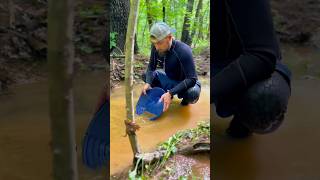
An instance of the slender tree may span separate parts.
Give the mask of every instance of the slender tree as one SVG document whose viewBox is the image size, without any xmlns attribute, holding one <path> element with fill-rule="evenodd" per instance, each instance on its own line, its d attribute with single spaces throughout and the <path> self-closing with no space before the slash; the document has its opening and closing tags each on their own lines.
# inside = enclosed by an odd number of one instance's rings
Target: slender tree
<svg viewBox="0 0 320 180">
<path fill-rule="evenodd" d="M 210 11 L 208 7 L 204 10 L 203 14 L 205 15 L 199 17 L 199 24 L 198 29 L 199 27 L 198 31 L 199 31 L 198 35 L 198 39 L 204 39 L 204 35 L 203 30 L 208 26 L 210 26 L 210 22 L 208 22 L 208 24 L 203 22 L 204 19 L 209 19 L 210 17 Z"/>
<path fill-rule="evenodd" d="M 175 17 L 174 20 L 175 29 L 178 30 L 178 17 Z M 173 7 L 173 11 L 177 11 L 176 2 L 176 0 L 172 0 Z M 178 38 L 178 33 L 179 33 L 177 30 L 176 35 Z"/>
<path fill-rule="evenodd" d="M 147 11 L 147 20 L 149 25 L 149 29 L 150 29 L 152 24 L 154 20 L 154 17 L 152 16 L 151 9 L 151 5 L 150 0 L 145 0 Z"/>
<path fill-rule="evenodd" d="M 166 22 L 166 8 L 167 0 L 162 0 L 162 8 L 163 18 L 163 22 Z"/>
<path fill-rule="evenodd" d="M 49 87 L 50 114 L 52 141 L 53 163 L 53 179 L 58 180 L 78 180 L 75 140 L 74 109 L 73 98 L 73 68 L 74 50 L 72 42 L 74 15 L 74 0 L 49 0 L 48 19 L 48 54 L 49 76 Z"/>
<path fill-rule="evenodd" d="M 191 40 L 193 40 L 197 30 L 201 30 L 202 29 L 196 27 L 201 27 L 200 18 L 201 18 L 200 14 L 202 7 L 202 0 L 199 0 L 197 7 L 195 16 L 194 21 L 193 27 L 191 35 Z"/>
<path fill-rule="evenodd" d="M 140 153 L 140 151 L 135 131 L 136 131 L 137 127 L 135 123 L 134 115 L 133 98 L 133 69 L 134 51 L 133 53 L 134 45 L 134 40 L 136 29 L 137 20 L 139 11 L 139 5 L 140 1 L 138 0 L 135 0 L 131 1 L 130 11 L 127 30 L 126 38 L 125 59 L 125 83 L 126 91 L 125 89 L 126 99 L 126 108 L 127 120 L 125 120 L 126 127 L 127 133 L 129 137 L 130 142 L 134 156 L 138 153 Z"/>
<path fill-rule="evenodd" d="M 9 26 L 10 28 L 14 28 L 15 18 L 15 9 L 13 0 L 8 0 L 9 17 Z"/>
<path fill-rule="evenodd" d="M 209 40 L 210 36 L 210 20 L 209 22 L 208 29 L 207 37 Z"/>
<path fill-rule="evenodd" d="M 134 54 L 138 54 L 139 53 L 139 49 L 137 41 L 137 33 L 135 34 L 134 47 Z"/>
<path fill-rule="evenodd" d="M 193 9 L 194 0 L 188 0 L 187 8 L 186 10 L 183 26 L 181 38 L 181 41 L 185 42 L 186 44 L 191 45 L 192 41 L 190 34 L 190 19 Z"/>
</svg>

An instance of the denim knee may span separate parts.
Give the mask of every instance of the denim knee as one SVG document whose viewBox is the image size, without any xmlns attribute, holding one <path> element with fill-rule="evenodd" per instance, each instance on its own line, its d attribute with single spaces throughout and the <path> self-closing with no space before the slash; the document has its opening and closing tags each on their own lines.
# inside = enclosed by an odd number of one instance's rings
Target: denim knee
<svg viewBox="0 0 320 180">
<path fill-rule="evenodd" d="M 235 114 L 242 122 L 246 126 L 251 130 L 256 133 L 262 134 L 272 132 L 278 128 L 282 124 L 287 109 L 287 105 L 289 100 L 290 94 L 290 88 L 287 82 L 283 76 L 277 72 L 274 72 L 270 78 L 263 81 L 257 83 L 250 87 L 243 97 L 240 100 Z"/>
<path fill-rule="evenodd" d="M 194 86 L 188 89 L 187 91 L 180 95 L 178 95 L 179 98 L 183 98 L 184 101 L 190 104 L 194 104 L 195 103 L 199 100 L 201 89 L 201 87 L 200 82 L 197 82 Z"/>
</svg>

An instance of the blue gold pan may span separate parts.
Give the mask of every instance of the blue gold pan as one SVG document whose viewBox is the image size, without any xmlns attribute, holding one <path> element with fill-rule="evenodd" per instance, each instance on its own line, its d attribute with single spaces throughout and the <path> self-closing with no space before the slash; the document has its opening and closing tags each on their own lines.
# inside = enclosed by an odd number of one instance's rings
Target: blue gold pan
<svg viewBox="0 0 320 180">
<path fill-rule="evenodd" d="M 109 136 L 110 132 L 109 113 L 109 103 L 106 99 L 106 101 L 95 114 L 88 127 L 86 133 L 84 137 L 82 149 L 82 155 L 84 164 L 91 168 L 96 169 L 94 168 L 99 168 L 106 165 L 107 163 L 107 159 L 109 159 L 109 151 L 110 141 Z"/>
<path fill-rule="evenodd" d="M 156 87 L 146 91 L 146 95 L 142 94 L 141 95 L 137 103 L 136 108 L 136 114 L 139 115 L 143 114 L 144 112 L 148 112 L 156 116 L 153 117 L 149 119 L 151 120 L 155 120 L 160 117 L 163 112 L 163 102 L 159 101 L 159 100 L 161 97 L 165 92 L 162 88 Z"/>
</svg>

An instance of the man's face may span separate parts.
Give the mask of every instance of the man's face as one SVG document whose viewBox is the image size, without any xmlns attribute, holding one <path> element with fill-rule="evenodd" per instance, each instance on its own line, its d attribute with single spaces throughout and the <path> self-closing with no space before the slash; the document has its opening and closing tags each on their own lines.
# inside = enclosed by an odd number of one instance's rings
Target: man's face
<svg viewBox="0 0 320 180">
<path fill-rule="evenodd" d="M 153 43 L 153 44 L 160 55 L 163 54 L 165 54 L 168 50 L 170 47 L 171 36 L 167 36 L 167 37 L 155 43 Z"/>
</svg>

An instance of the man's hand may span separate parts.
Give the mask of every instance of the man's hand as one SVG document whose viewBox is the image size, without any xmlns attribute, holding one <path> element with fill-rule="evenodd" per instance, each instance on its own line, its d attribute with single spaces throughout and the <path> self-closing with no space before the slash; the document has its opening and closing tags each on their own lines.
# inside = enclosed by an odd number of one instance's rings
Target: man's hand
<svg viewBox="0 0 320 180">
<path fill-rule="evenodd" d="M 164 112 L 168 110 L 169 106 L 171 103 L 172 102 L 171 95 L 168 91 L 167 93 L 163 94 L 160 99 L 159 101 L 163 101 L 164 104 L 163 111 Z"/>
<path fill-rule="evenodd" d="M 150 84 L 146 83 L 143 88 L 142 91 L 143 94 L 146 95 L 146 91 L 149 89 L 151 89 L 151 88 Z"/>
</svg>

